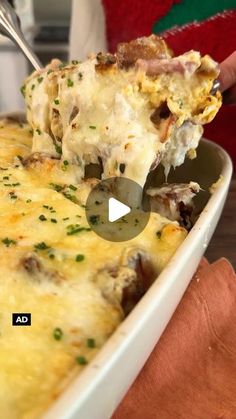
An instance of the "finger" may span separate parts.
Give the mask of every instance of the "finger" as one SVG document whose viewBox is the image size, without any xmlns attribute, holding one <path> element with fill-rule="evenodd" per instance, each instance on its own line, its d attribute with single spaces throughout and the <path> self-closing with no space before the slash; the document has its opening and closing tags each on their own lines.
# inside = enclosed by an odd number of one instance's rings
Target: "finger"
<svg viewBox="0 0 236 419">
<path fill-rule="evenodd" d="M 233 86 L 236 82 L 236 51 L 234 51 L 231 55 L 224 60 L 220 65 L 220 73 L 219 78 L 221 85 L 221 90 L 222 92 Z"/>
</svg>

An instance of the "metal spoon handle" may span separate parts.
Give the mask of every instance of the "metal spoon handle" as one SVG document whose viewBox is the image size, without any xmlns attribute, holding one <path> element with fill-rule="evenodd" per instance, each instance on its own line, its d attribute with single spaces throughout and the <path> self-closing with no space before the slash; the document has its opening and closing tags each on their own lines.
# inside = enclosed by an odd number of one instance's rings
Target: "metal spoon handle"
<svg viewBox="0 0 236 419">
<path fill-rule="evenodd" d="M 0 33 L 5 36 L 11 39 L 22 51 L 26 57 L 31 63 L 36 70 L 42 69 L 42 64 L 32 50 L 30 46 L 24 37 L 19 25 L 19 19 L 14 10 L 9 3 L 5 0 L 0 0 Z"/>
</svg>

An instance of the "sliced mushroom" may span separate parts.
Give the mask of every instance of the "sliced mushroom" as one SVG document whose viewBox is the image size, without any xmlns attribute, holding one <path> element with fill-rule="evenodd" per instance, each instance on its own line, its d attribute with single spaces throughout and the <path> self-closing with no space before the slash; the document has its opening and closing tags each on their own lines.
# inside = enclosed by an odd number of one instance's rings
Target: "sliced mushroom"
<svg viewBox="0 0 236 419">
<path fill-rule="evenodd" d="M 63 135 L 63 127 L 60 114 L 58 110 L 54 108 L 52 110 L 51 119 L 51 123 L 50 127 L 49 134 L 53 140 L 58 139 L 56 140 L 60 139 L 60 142 Z"/>
<path fill-rule="evenodd" d="M 29 274 L 34 276 L 37 275 L 42 272 L 42 265 L 38 258 L 32 255 L 31 255 L 27 257 L 26 257 L 21 260 L 21 263 L 23 267 L 27 272 Z"/>
<path fill-rule="evenodd" d="M 160 151 L 157 155 L 150 168 L 150 171 L 152 171 L 156 169 L 159 164 L 161 160 L 161 154 Z"/>
<path fill-rule="evenodd" d="M 70 124 L 78 114 L 79 112 L 79 108 L 76 106 L 74 106 L 70 115 L 69 122 Z"/>
<path fill-rule="evenodd" d="M 96 71 L 98 71 L 100 72 L 108 70 L 113 67 L 117 60 L 115 55 L 109 53 L 105 54 L 101 53 L 98 53 L 96 57 L 97 59 Z"/>
<path fill-rule="evenodd" d="M 156 272 L 150 259 L 144 250 L 135 248 L 132 248 L 125 251 L 121 257 L 119 264 L 115 266 L 108 266 L 98 272 L 96 278 L 98 284 L 104 297 L 112 303 L 122 307 L 124 314 L 127 315 L 140 299 L 147 290 L 155 278 L 156 276 Z"/>
<path fill-rule="evenodd" d="M 28 254 L 20 260 L 20 267 L 24 269 L 28 274 L 30 278 L 36 282 L 40 283 L 46 280 L 50 281 L 56 284 L 59 284 L 66 279 L 65 278 L 61 273 L 60 274 L 57 270 L 45 268 L 42 261 L 34 254 Z"/>
<path fill-rule="evenodd" d="M 165 217 L 171 220 L 175 221 L 179 221 L 181 225 L 188 229 L 192 228 L 193 221 L 191 218 L 193 211 L 194 207 L 193 198 L 200 190 L 200 186 L 195 182 L 191 182 L 188 184 L 165 184 L 159 188 L 148 188 L 147 193 L 151 198 L 151 205 L 152 211 L 156 212 Z"/>
<path fill-rule="evenodd" d="M 57 158 L 48 154 L 44 153 L 35 152 L 26 157 L 21 160 L 22 165 L 27 168 L 29 167 L 33 167 L 39 163 L 44 163 L 46 159 L 47 160 L 51 161 L 51 159 L 57 160 Z"/>
<path fill-rule="evenodd" d="M 171 51 L 167 47 L 163 39 L 154 35 L 149 36 L 151 37 L 143 37 L 126 43 L 122 43 L 118 44 L 116 56 L 117 56 L 118 66 L 122 68 L 128 68 L 134 65 L 138 59 L 149 60 L 159 58 L 166 58 L 171 57 Z"/>
<path fill-rule="evenodd" d="M 163 143 L 167 141 L 171 134 L 176 118 L 170 111 L 168 107 L 167 102 L 163 102 L 159 107 L 154 110 L 150 117 L 150 119 L 158 130 L 159 135 L 160 137 L 160 141 Z"/>
</svg>

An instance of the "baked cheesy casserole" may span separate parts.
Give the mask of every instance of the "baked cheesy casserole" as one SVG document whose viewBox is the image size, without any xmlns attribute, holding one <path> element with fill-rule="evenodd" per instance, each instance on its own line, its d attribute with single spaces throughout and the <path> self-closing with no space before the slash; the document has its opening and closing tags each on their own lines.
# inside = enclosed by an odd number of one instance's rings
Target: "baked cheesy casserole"
<svg viewBox="0 0 236 419">
<path fill-rule="evenodd" d="M 192 159 L 202 133 L 202 125 L 213 118 L 221 104 L 220 93 L 211 94 L 212 83 L 218 74 L 218 67 L 211 58 L 193 51 L 174 58 L 162 39 L 152 36 L 120 45 L 115 55 L 99 54 L 82 63 L 74 62 L 64 66 L 55 61 L 45 69 L 30 76 L 23 87 L 27 108 L 28 124 L 6 119 L 0 120 L 0 310 L 0 409 L 2 418 L 17 419 L 38 418 L 60 393 L 70 379 L 83 369 L 138 301 L 161 271 L 186 236 L 190 221 L 192 198 L 200 189 L 193 181 L 188 185 L 168 185 L 148 189 L 153 208 L 148 224 L 141 234 L 126 242 L 109 242 L 98 237 L 88 225 L 85 214 L 86 199 L 91 189 L 99 180 L 84 175 L 90 163 L 101 164 L 102 178 L 124 175 L 144 186 L 149 171 L 161 163 L 168 175 L 169 167 L 182 164 L 186 154 Z M 12 327 L 12 313 L 31 313 L 32 322 L 30 327 Z"/>
</svg>

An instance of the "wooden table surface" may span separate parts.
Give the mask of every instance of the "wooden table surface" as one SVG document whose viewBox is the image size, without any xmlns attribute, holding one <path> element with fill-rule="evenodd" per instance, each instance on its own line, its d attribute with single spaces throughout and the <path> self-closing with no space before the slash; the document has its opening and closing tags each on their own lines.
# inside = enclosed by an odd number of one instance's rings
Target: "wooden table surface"
<svg viewBox="0 0 236 419">
<path fill-rule="evenodd" d="M 223 212 L 215 232 L 210 243 L 205 255 L 210 262 L 212 262 L 219 258 L 224 256 L 224 257 L 228 258 L 236 271 L 236 174 L 234 174 L 229 191 L 229 192 Z"/>
</svg>

